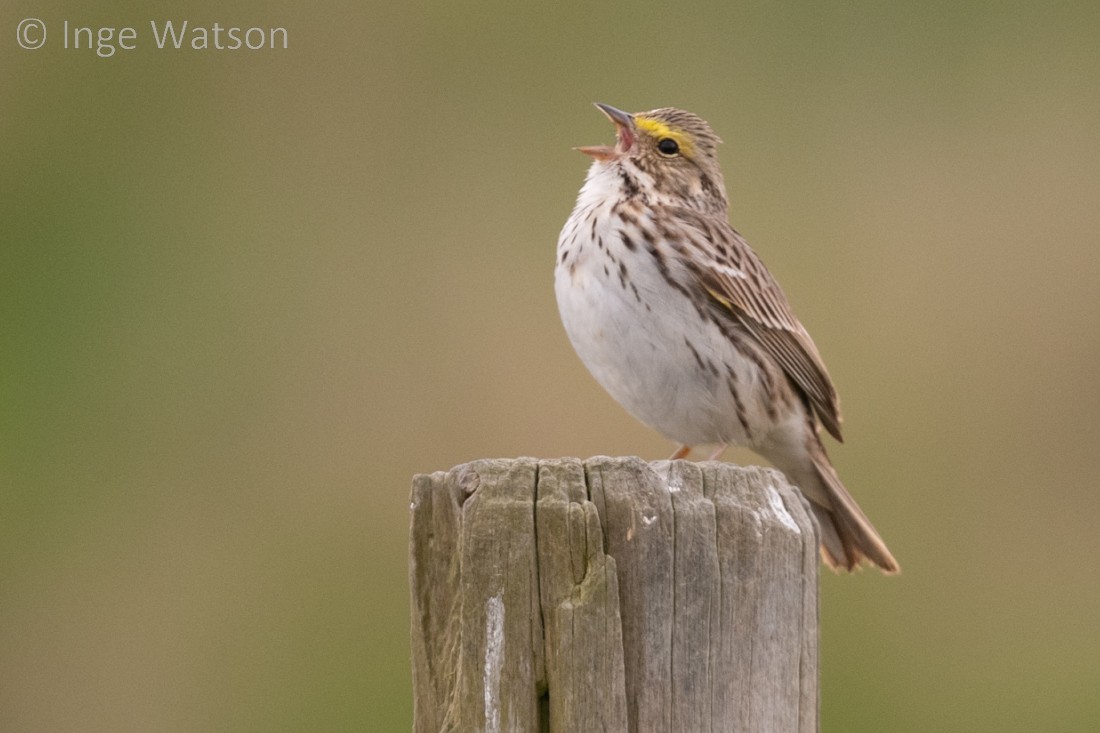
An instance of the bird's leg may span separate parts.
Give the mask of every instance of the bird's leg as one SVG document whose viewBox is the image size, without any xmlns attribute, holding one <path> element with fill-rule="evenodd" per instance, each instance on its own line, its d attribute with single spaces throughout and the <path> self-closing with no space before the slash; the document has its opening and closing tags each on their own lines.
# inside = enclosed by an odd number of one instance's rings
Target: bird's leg
<svg viewBox="0 0 1100 733">
<path fill-rule="evenodd" d="M 672 455 L 669 460 L 677 460 L 685 458 L 689 454 L 691 450 L 691 446 L 687 445 L 680 445 L 676 451 Z"/>
<path fill-rule="evenodd" d="M 719 459 L 719 458 L 724 452 L 728 448 L 728 444 L 721 444 L 716 447 L 714 451 L 709 455 L 708 460 L 714 461 Z"/>
</svg>

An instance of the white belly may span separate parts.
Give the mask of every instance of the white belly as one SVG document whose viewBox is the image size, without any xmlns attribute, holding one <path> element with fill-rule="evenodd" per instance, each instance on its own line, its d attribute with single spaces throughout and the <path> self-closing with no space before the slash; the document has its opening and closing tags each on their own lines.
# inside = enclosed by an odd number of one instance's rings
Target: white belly
<svg viewBox="0 0 1100 733">
<path fill-rule="evenodd" d="M 573 236 L 573 256 L 557 265 L 555 287 L 560 314 L 567 333 L 577 353 L 598 382 L 634 417 L 675 441 L 689 445 L 721 443 L 752 446 L 770 429 L 761 374 L 755 362 L 743 357 L 715 323 L 702 319 L 690 299 L 670 286 L 651 255 L 641 247 L 629 252 L 613 226 L 597 232 L 603 239 L 603 249 L 588 240 L 576 256 L 577 227 L 571 221 L 562 232 L 562 242 Z M 628 265 L 625 285 L 618 268 L 624 257 Z"/>
</svg>

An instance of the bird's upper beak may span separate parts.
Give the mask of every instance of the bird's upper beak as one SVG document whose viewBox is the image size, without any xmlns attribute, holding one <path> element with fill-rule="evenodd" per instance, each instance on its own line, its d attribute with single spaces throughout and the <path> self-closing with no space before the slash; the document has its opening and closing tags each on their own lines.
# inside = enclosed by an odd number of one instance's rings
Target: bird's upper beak
<svg viewBox="0 0 1100 733">
<path fill-rule="evenodd" d="M 635 137 L 635 128 L 633 116 L 609 105 L 598 103 L 594 104 L 616 125 L 617 143 L 616 147 L 606 146 L 588 146 L 575 148 L 578 150 L 598 160 L 609 160 L 629 152 L 634 143 Z"/>
</svg>

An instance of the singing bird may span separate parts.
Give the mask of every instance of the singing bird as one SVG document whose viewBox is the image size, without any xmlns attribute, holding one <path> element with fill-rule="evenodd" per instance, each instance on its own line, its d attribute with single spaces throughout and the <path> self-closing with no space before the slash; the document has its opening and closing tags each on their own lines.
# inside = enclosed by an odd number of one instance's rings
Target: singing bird
<svg viewBox="0 0 1100 733">
<path fill-rule="evenodd" d="M 728 220 L 728 201 L 717 157 L 718 138 L 704 119 L 680 109 L 664 108 L 632 114 L 604 104 L 597 105 L 617 128 L 616 145 L 578 148 L 594 159 L 558 242 L 555 287 L 561 318 L 572 345 L 595 379 L 634 417 L 680 445 L 672 458 L 682 458 L 696 445 L 715 445 L 712 460 L 730 445 L 746 446 L 773 463 L 807 498 L 821 528 L 823 559 L 831 568 L 852 570 L 867 560 L 889 574 L 899 571 L 897 562 L 837 475 L 819 436 L 819 425 L 841 441 L 841 418 L 837 394 L 816 345 L 794 314 L 779 284 Z"/>
</svg>

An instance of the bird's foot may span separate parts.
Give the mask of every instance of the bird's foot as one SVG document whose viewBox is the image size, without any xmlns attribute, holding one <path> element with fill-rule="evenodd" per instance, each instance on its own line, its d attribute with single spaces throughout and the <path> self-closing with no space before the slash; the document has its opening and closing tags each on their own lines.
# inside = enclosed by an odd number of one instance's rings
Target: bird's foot
<svg viewBox="0 0 1100 733">
<path fill-rule="evenodd" d="M 713 461 L 718 460 L 720 457 L 729 446 L 726 444 L 722 444 L 717 446 L 713 452 L 709 455 L 708 460 Z"/>
<path fill-rule="evenodd" d="M 669 460 L 677 460 L 685 458 L 689 454 L 691 450 L 691 446 L 687 445 L 680 445 L 676 451 L 672 454 Z"/>
</svg>

